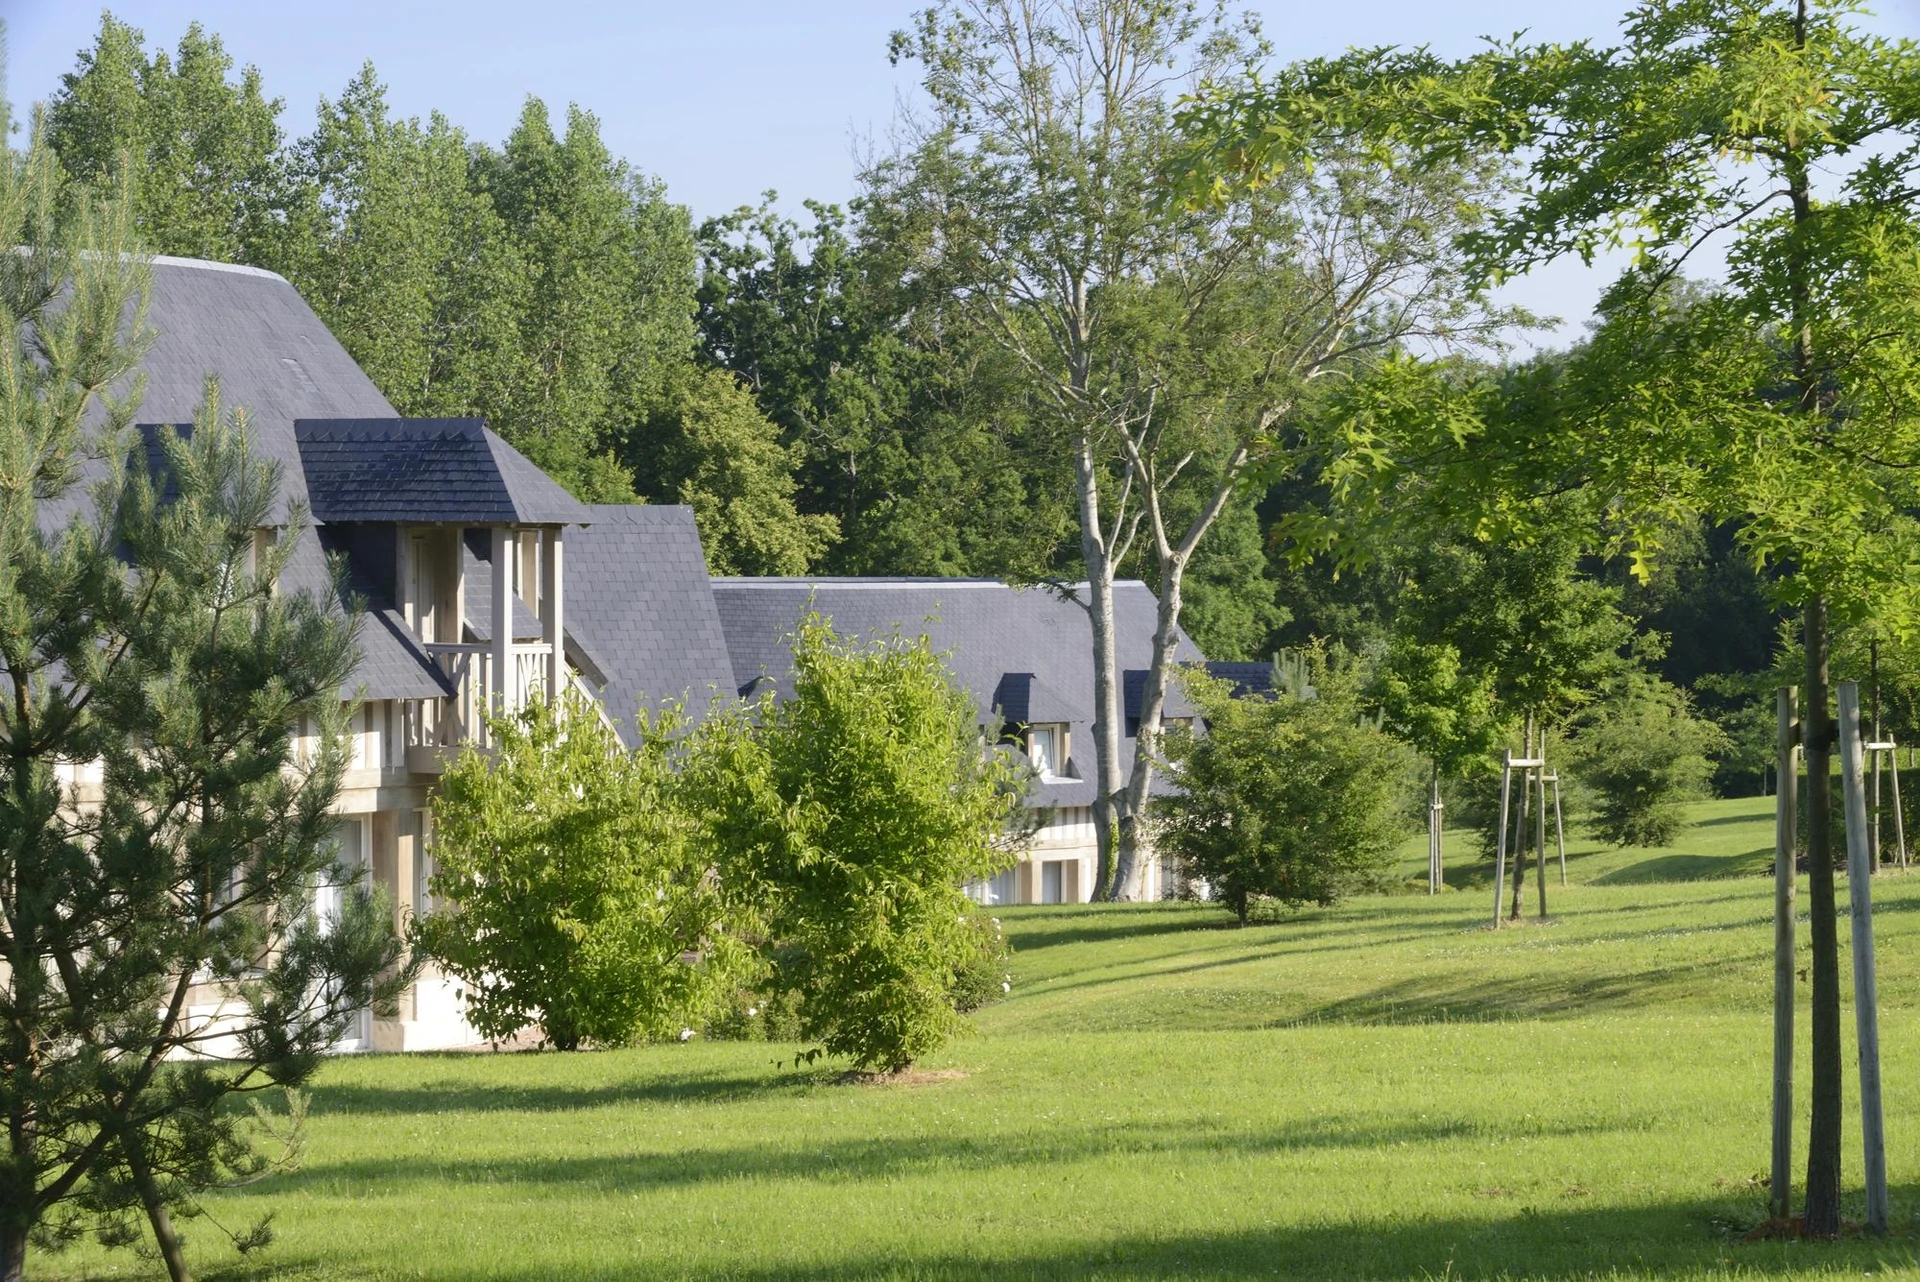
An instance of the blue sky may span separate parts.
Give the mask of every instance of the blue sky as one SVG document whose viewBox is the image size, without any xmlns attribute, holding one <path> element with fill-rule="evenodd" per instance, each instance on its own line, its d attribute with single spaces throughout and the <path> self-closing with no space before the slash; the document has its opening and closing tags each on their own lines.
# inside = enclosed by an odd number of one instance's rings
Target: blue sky
<svg viewBox="0 0 1920 1282">
<path fill-rule="evenodd" d="M 269 92 L 287 102 L 282 124 L 294 136 L 310 128 L 316 99 L 333 95 L 371 58 L 404 115 L 439 109 L 474 137 L 497 142 L 509 130 L 526 95 L 535 94 L 557 109 L 572 101 L 596 113 L 612 151 L 666 181 L 670 195 L 702 216 L 723 212 L 773 187 L 790 208 L 806 197 L 843 201 L 854 192 L 855 149 L 863 138 L 883 141 L 898 100 L 915 89 L 910 70 L 888 66 L 885 40 L 916 8 L 914 0 L 633 0 L 623 3 L 576 0 L 471 0 L 456 4 L 332 0 L 320 10 L 276 0 L 122 0 L 113 11 L 169 47 L 194 18 L 220 34 L 237 61 L 259 65 Z M 1607 35 L 1627 6 L 1614 0 L 1342 0 L 1288 4 L 1258 4 L 1279 58 L 1335 52 L 1351 45 L 1429 43 L 1444 54 L 1467 53 L 1483 34 L 1507 35 L 1524 28 L 1543 40 Z M 8 32 L 8 94 L 18 106 L 48 97 L 96 28 L 101 5 L 87 0 L 0 0 Z M 1561 334 L 1574 332 L 1600 286 L 1599 273 L 1553 267 L 1514 289 L 1516 302 L 1566 319 Z M 1920 0 L 1881 0 L 1873 27 L 1920 38 Z"/>
</svg>

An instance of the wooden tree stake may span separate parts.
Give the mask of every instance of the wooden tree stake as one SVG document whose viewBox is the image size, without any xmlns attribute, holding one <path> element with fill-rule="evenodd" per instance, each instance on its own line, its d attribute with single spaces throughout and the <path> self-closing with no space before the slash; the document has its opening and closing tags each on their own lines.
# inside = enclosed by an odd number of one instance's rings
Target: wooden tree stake
<svg viewBox="0 0 1920 1282">
<path fill-rule="evenodd" d="M 1771 1216 L 1783 1220 L 1791 1214 L 1792 1164 L 1792 1119 L 1795 995 L 1795 896 L 1796 892 L 1798 741 L 1797 690 L 1790 687 L 1777 691 L 1774 982 L 1774 1038 L 1771 1169 L 1769 1200 Z"/>
<path fill-rule="evenodd" d="M 1493 905 L 1493 928 L 1498 929 L 1501 923 L 1501 915 L 1504 898 L 1504 882 L 1506 866 L 1508 828 L 1512 771 L 1512 751 L 1508 749 L 1503 752 L 1500 810 L 1496 841 L 1496 884 Z"/>
<path fill-rule="evenodd" d="M 1556 769 L 1549 777 L 1553 787 L 1553 796 L 1555 827 L 1561 884 L 1563 888 L 1568 885 L 1566 858 L 1566 851 L 1559 776 Z"/>
<path fill-rule="evenodd" d="M 1436 760 L 1430 778 L 1429 827 L 1429 895 L 1439 894 L 1444 884 L 1443 860 L 1444 808 L 1440 790 L 1439 768 Z"/>
<path fill-rule="evenodd" d="M 1546 819 L 1547 789 L 1545 778 L 1544 756 L 1545 736 L 1543 731 L 1541 738 L 1541 756 L 1542 764 L 1534 769 L 1533 774 L 1538 795 L 1535 818 L 1537 859 L 1536 872 L 1539 917 L 1544 921 L 1548 915 L 1547 900 L 1547 864 Z"/>
<path fill-rule="evenodd" d="M 1904 817 L 1901 805 L 1899 778 L 1897 759 L 1897 750 L 1888 752 L 1888 760 L 1894 816 L 1894 821 L 1898 864 L 1903 871 L 1909 868 L 1909 856 L 1904 834 Z"/>
<path fill-rule="evenodd" d="M 1845 807 L 1857 1044 L 1859 1057 L 1860 1099 L 1868 1226 L 1874 1233 L 1886 1233 L 1889 1215 L 1878 1041 L 1877 997 L 1871 900 L 1869 828 L 1863 772 L 1858 683 L 1846 682 L 1839 685 L 1840 740 Z M 1819 786 L 1825 781 L 1810 781 L 1810 786 Z"/>
</svg>

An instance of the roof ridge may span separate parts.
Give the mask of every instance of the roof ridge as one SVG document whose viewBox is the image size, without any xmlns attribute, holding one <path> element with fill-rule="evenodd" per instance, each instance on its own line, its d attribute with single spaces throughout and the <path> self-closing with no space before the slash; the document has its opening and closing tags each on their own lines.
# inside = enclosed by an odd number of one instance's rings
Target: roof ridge
<svg viewBox="0 0 1920 1282">
<path fill-rule="evenodd" d="M 714 576 L 711 581 L 714 587 L 739 587 L 794 588 L 818 586 L 845 587 L 887 587 L 909 585 L 938 585 L 962 587 L 999 587 L 1020 591 L 1054 588 L 1081 589 L 1087 586 L 1087 581 L 1043 583 L 1020 585 L 989 577 L 892 576 Z M 1145 587 L 1143 579 L 1115 579 L 1114 587 Z"/>
<path fill-rule="evenodd" d="M 288 283 L 282 275 L 267 269 L 241 264 L 227 263 L 195 258 L 166 255 L 155 255 L 149 261 L 157 266 L 184 267 L 260 277 Z"/>
</svg>

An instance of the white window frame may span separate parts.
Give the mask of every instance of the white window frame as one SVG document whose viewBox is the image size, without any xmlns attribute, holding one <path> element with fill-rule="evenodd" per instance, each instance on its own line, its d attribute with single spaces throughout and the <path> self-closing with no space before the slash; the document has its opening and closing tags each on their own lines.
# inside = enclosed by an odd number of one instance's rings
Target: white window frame
<svg viewBox="0 0 1920 1282">
<path fill-rule="evenodd" d="M 1048 782 L 1065 778 L 1064 770 L 1068 757 L 1068 726 L 1063 723 L 1035 723 L 1028 726 L 1025 738 L 1027 755 L 1042 780 Z M 1048 743 L 1050 751 L 1043 753 L 1038 749 L 1041 742 Z"/>
<path fill-rule="evenodd" d="M 351 826 L 357 830 L 355 858 L 340 860 L 340 866 L 346 870 L 370 870 L 372 859 L 372 813 L 339 815 L 338 827 L 343 830 Z M 340 909 L 344 904 L 345 885 L 340 884 L 316 885 L 312 910 L 322 934 L 330 933 L 337 921 Z M 371 1049 L 371 1019 L 369 1010 L 360 1010 L 353 1014 L 341 1036 L 330 1048 L 336 1052 L 357 1052 Z"/>
</svg>

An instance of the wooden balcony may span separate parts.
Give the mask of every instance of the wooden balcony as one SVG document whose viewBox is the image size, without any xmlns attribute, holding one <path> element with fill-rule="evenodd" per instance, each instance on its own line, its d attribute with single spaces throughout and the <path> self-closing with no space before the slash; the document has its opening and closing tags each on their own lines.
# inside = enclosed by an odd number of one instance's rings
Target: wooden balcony
<svg viewBox="0 0 1920 1282">
<path fill-rule="evenodd" d="M 514 643 L 508 650 L 505 681 L 500 678 L 498 657 L 493 646 L 486 643 L 426 643 L 424 647 L 455 687 L 453 697 L 407 701 L 403 714 L 407 768 L 417 773 L 442 773 L 447 761 L 469 742 L 486 751 L 491 747 L 486 715 L 516 712 L 532 698 L 544 694 L 553 647 L 547 642 Z"/>
</svg>

